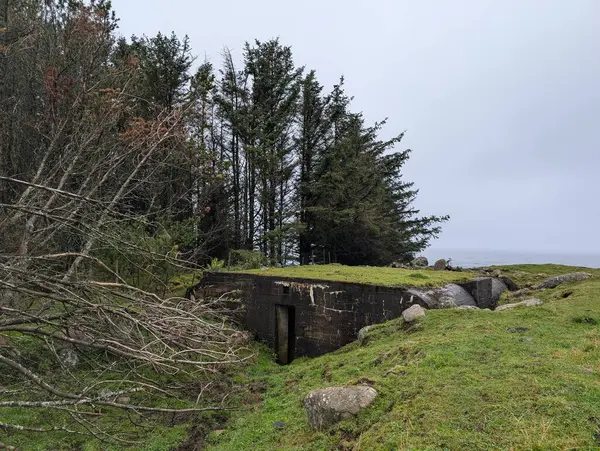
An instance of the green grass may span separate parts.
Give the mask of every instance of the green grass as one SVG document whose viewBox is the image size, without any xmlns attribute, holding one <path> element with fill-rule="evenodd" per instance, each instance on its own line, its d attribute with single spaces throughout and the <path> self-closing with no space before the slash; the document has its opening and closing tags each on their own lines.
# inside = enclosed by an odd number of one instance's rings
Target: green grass
<svg viewBox="0 0 600 451">
<path fill-rule="evenodd" d="M 335 352 L 315 359 L 299 358 L 288 366 L 276 365 L 271 350 L 257 343 L 258 359 L 221 380 L 229 401 L 241 407 L 230 418 L 205 416 L 174 422 L 169 418 L 146 417 L 141 431 L 128 418 L 111 411 L 93 421 L 102 428 L 119 430 L 142 442 L 134 446 L 110 445 L 87 437 L 56 433 L 34 434 L 0 431 L 0 442 L 26 450 L 100 450 L 139 449 L 161 451 L 176 449 L 194 431 L 212 431 L 206 439 L 200 433 L 188 443 L 203 441 L 205 450 L 319 450 L 342 449 L 367 450 L 424 449 L 600 449 L 600 271 L 554 265 L 514 265 L 500 269 L 523 286 L 563 273 L 583 270 L 594 274 L 593 279 L 534 293 L 546 302 L 543 306 L 498 312 L 463 310 L 431 310 L 417 325 L 409 328 L 399 319 L 372 328 L 363 347 L 355 342 Z M 380 394 L 374 405 L 357 416 L 322 432 L 311 431 L 301 402 L 308 392 L 316 388 L 369 382 Z M 391 285 L 441 284 L 473 276 L 468 273 L 413 271 L 388 268 L 346 268 L 334 264 L 320 267 L 287 268 L 250 272 L 285 277 L 299 277 Z M 25 425 L 70 424 L 67 413 L 25 409 L 0 409 L 0 421 Z M 25 360 L 36 360 L 36 369 L 57 385 L 68 384 L 53 365 L 51 356 L 44 355 L 23 336 L 19 347 Z M 180 290 L 198 278 L 198 274 L 181 277 L 174 288 Z M 163 405 L 165 400 L 160 397 L 143 400 L 150 405 Z M 9 388 L 13 381 L 0 374 L 0 385 Z M 285 429 L 272 427 L 275 421 L 285 421 Z M 224 395 L 215 396 L 214 404 Z"/>
<path fill-rule="evenodd" d="M 416 326 L 409 328 L 399 319 L 373 327 L 364 346 L 355 342 L 333 353 L 314 359 L 302 358 L 285 367 L 274 364 L 269 351 L 264 348 L 258 362 L 247 370 L 247 382 L 262 384 L 265 390 L 259 403 L 249 410 L 237 413 L 222 434 L 212 434 L 208 450 L 311 450 L 352 449 L 356 450 L 439 449 L 600 449 L 600 277 L 600 271 L 593 270 L 594 278 L 567 286 L 573 293 L 566 299 L 561 298 L 562 287 L 535 294 L 546 302 L 543 306 L 498 312 L 463 310 L 432 310 Z M 380 394 L 375 404 L 354 419 L 346 420 L 324 432 L 313 432 L 308 425 L 301 401 L 314 388 L 361 383 L 370 383 Z M 504 269 L 521 283 L 576 270 L 568 267 L 519 265 Z M 287 424 L 283 430 L 272 427 L 277 420 Z"/>
<path fill-rule="evenodd" d="M 503 273 L 510 277 L 521 286 L 538 284 L 547 278 L 572 272 L 587 272 L 600 277 L 600 269 L 594 269 L 583 267 L 575 267 L 562 265 L 552 264 L 534 265 L 536 264 L 524 264 L 520 265 L 497 266 L 493 268 L 501 269 Z"/>
<path fill-rule="evenodd" d="M 328 280 L 385 286 L 439 286 L 450 283 L 465 281 L 473 277 L 474 273 L 425 270 L 411 270 L 386 267 L 352 266 L 345 266 L 334 264 L 328 265 L 309 265 L 280 268 L 271 268 L 263 270 L 252 270 L 234 271 L 243 273 L 286 278 L 300 278 L 320 280 Z"/>
</svg>

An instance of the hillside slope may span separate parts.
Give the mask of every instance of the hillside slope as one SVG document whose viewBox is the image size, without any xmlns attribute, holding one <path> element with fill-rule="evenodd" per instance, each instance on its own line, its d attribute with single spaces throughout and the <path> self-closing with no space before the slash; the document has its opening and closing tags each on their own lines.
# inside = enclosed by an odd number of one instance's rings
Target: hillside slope
<svg viewBox="0 0 600 451">
<path fill-rule="evenodd" d="M 257 363 L 250 367 L 240 381 L 263 389 L 260 402 L 234 415 L 224 430 L 215 431 L 209 437 L 208 448 L 219 450 L 250 450 L 296 449 L 315 450 L 342 449 L 366 450 L 389 449 L 596 449 L 600 444 L 600 270 L 589 271 L 595 276 L 586 281 L 534 293 L 545 302 L 542 306 L 496 312 L 467 310 L 431 310 L 417 325 L 409 327 L 399 319 L 372 328 L 364 345 L 354 342 L 334 353 L 312 359 L 299 359 L 284 367 L 275 365 L 269 352 L 264 348 Z M 312 389 L 351 384 L 370 384 L 380 393 L 375 404 L 354 419 L 344 421 L 324 432 L 313 432 L 308 425 L 301 401 Z M 503 268 L 522 284 L 578 269 L 552 265 L 538 266 L 525 265 Z"/>
</svg>

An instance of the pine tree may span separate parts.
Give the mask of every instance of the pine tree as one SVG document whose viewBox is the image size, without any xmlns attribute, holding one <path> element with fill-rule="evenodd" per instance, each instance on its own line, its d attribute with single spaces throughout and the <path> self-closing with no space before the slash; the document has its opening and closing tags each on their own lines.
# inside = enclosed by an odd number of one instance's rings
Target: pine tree
<svg viewBox="0 0 600 451">
<path fill-rule="evenodd" d="M 304 79 L 302 85 L 302 95 L 299 114 L 299 127 L 297 141 L 299 161 L 298 190 L 298 214 L 300 223 L 298 241 L 298 259 L 301 264 L 307 264 L 311 261 L 312 247 L 311 236 L 314 232 L 314 218 L 311 209 L 315 204 L 316 193 L 314 184 L 315 178 L 315 170 L 320 156 L 330 141 L 331 118 L 328 112 L 330 97 L 324 98 L 321 93 L 323 88 L 317 81 L 315 72 L 311 71 Z"/>
<path fill-rule="evenodd" d="M 303 68 L 296 68 L 292 57 L 291 48 L 282 46 L 277 39 L 262 43 L 256 40 L 254 46 L 246 43 L 244 56 L 246 73 L 250 79 L 251 89 L 249 113 L 252 127 L 249 131 L 255 139 L 255 145 L 252 149 L 252 158 L 259 174 L 260 190 L 259 202 L 262 213 L 261 224 L 262 228 L 261 249 L 273 263 L 281 263 L 285 257 L 285 248 L 289 230 L 291 213 L 289 203 L 292 193 L 291 181 L 294 169 L 292 133 L 296 116 Z"/>
<path fill-rule="evenodd" d="M 403 182 L 401 176 L 401 168 L 410 155 L 410 150 L 388 153 L 401 141 L 403 134 L 386 141 L 379 140 L 377 136 L 385 122 L 379 123 L 371 127 L 365 127 L 363 117 L 358 114 L 350 114 L 341 122 L 344 126 L 343 136 L 336 130 L 337 141 L 323 154 L 316 176 L 315 191 L 320 194 L 312 209 L 315 220 L 313 237 L 317 260 L 325 262 L 333 261 L 351 265 L 363 264 L 378 265 L 387 264 L 397 258 L 407 258 L 416 252 L 423 250 L 440 231 L 439 223 L 446 221 L 448 217 L 416 217 L 419 212 L 411 207 L 417 193 L 412 184 Z"/>
</svg>

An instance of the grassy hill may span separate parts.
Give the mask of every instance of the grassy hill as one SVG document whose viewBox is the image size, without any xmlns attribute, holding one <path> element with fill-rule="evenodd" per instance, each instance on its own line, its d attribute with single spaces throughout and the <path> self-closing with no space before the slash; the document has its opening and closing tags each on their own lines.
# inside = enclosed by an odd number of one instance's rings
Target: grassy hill
<svg viewBox="0 0 600 451">
<path fill-rule="evenodd" d="M 258 358 L 210 384 L 208 404 L 236 406 L 238 410 L 185 415 L 144 416 L 141 438 L 125 420 L 135 444 L 108 445 L 86 437 L 59 432 L 27 433 L 0 430 L 0 442 L 22 449 L 91 450 L 145 449 L 158 451 L 179 450 L 283 450 L 502 449 L 600 449 L 600 271 L 554 265 L 517 265 L 501 269 L 521 286 L 533 285 L 550 276 L 583 270 L 593 273 L 592 279 L 533 293 L 545 302 L 542 306 L 496 312 L 473 310 L 432 310 L 415 325 L 409 327 L 400 319 L 373 327 L 364 343 L 355 342 L 335 352 L 315 359 L 301 358 L 286 366 L 275 365 L 272 351 L 259 344 L 252 345 Z M 309 426 L 301 401 L 314 388 L 368 383 L 380 393 L 374 405 L 356 418 L 344 421 L 327 430 L 315 433 Z M 385 268 L 350 268 L 331 266 L 267 270 L 259 273 L 287 277 L 319 278 L 388 284 L 436 285 L 458 280 L 472 274 L 428 271 L 407 271 Z M 68 413 L 0 408 L 0 423 L 40 424 L 53 414 L 60 425 L 69 421 Z M 96 426 L 120 426 L 124 418 L 108 411 L 101 417 L 90 417 Z M 23 358 L 39 360 L 40 370 L 48 371 L 52 355 L 45 358 L 23 344 Z M 191 384 L 189 399 L 181 401 L 181 407 L 193 406 L 198 393 L 198 384 Z M 0 374 L 0 391 L 7 381 Z M 182 387 L 197 381 L 181 381 Z M 87 371 L 84 364 L 78 371 Z"/>
<path fill-rule="evenodd" d="M 258 362 L 247 369 L 238 382 L 263 389 L 260 401 L 234 415 L 225 428 L 210 435 L 207 448 L 218 450 L 250 450 L 296 449 L 313 450 L 346 449 L 363 450 L 424 449 L 597 449 L 600 445 L 600 272 L 593 270 L 594 277 L 586 281 L 536 293 L 545 302 L 542 306 L 497 312 L 465 310 L 431 310 L 417 325 L 409 327 L 399 319 L 377 326 L 371 331 L 365 344 L 352 343 L 334 353 L 312 359 L 302 358 L 285 367 L 275 365 L 268 349 L 262 349 Z M 371 385 L 380 393 L 376 403 L 354 419 L 344 421 L 324 432 L 314 432 L 309 428 L 302 405 L 303 398 L 313 389 L 359 383 Z M 522 265 L 502 268 L 522 284 L 537 282 L 545 277 L 581 269 L 552 265 Z M 272 426 L 278 420 L 285 423 L 284 429 Z"/>
</svg>

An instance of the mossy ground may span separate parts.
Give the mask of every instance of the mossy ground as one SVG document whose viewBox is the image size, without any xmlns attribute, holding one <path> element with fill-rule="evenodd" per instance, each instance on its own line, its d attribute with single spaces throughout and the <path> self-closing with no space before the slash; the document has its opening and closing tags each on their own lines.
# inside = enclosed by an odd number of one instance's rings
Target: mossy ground
<svg viewBox="0 0 600 451">
<path fill-rule="evenodd" d="M 314 359 L 302 358 L 285 367 L 274 365 L 268 351 L 264 350 L 259 361 L 247 371 L 248 380 L 265 384 L 263 400 L 250 411 L 237 413 L 223 433 L 211 436 L 210 450 L 248 450 L 298 449 L 309 450 L 348 449 L 361 450 L 430 449 L 600 449 L 600 328 L 600 271 L 595 270 L 591 280 L 535 294 L 546 302 L 543 306 L 498 312 L 463 310 L 433 310 L 415 326 L 408 327 L 400 319 L 376 327 L 369 333 L 367 344 L 352 343 L 336 352 Z M 374 406 L 326 431 L 314 432 L 308 426 L 302 402 L 307 393 L 317 387 L 367 383 L 378 390 L 379 396 Z M 534 283 L 546 277 L 576 270 L 568 267 L 521 265 L 504 268 L 521 284 Z M 283 430 L 272 426 L 281 420 L 287 425 Z M 566 290 L 573 291 L 568 298 L 561 297 Z"/>
<path fill-rule="evenodd" d="M 413 270 L 384 267 L 354 266 L 354 267 L 332 264 L 328 265 L 316 265 L 294 266 L 279 268 L 270 268 L 266 269 L 235 271 L 244 273 L 287 278 L 300 278 L 320 280 L 328 280 L 386 286 L 439 286 L 450 283 L 468 280 L 473 277 L 474 273 L 464 272 L 434 271 L 430 269 L 418 270 Z"/>
<path fill-rule="evenodd" d="M 141 435 L 138 427 L 109 412 L 100 419 L 108 428 L 116 426 L 129 430 L 141 442 L 133 446 L 111 445 L 87 438 L 58 433 L 30 434 L 0 431 L 0 441 L 24 450 L 106 450 L 127 449 L 162 450 L 183 449 L 246 450 L 298 449 L 303 450 L 353 449 L 358 450 L 428 449 L 600 449 L 600 281 L 600 270 L 586 270 L 595 276 L 589 280 L 535 293 L 546 302 L 542 306 L 497 312 L 466 310 L 431 310 L 417 325 L 409 327 L 400 319 L 373 327 L 363 345 L 355 342 L 335 352 L 315 359 L 301 358 L 286 367 L 275 364 L 271 350 L 256 344 L 258 356 L 255 362 L 235 372 L 219 391 L 233 393 L 227 398 L 240 407 L 238 411 L 180 418 L 150 416 L 145 419 Z M 308 425 L 301 402 L 307 393 L 317 388 L 358 383 L 371 385 L 380 392 L 374 406 L 326 431 L 314 433 Z M 582 269 L 553 265 L 516 265 L 501 269 L 522 286 L 537 283 L 546 277 Z M 0 410 L 0 421 L 33 425 L 47 423 L 48 416 L 61 420 L 55 412 L 12 409 Z M 455 277 L 461 274 L 425 271 L 425 275 L 439 274 Z M 272 426 L 277 420 L 286 423 L 283 429 Z M 161 398 L 146 402 L 161 404 Z M 41 368 L 46 374 L 51 368 Z"/>
</svg>

